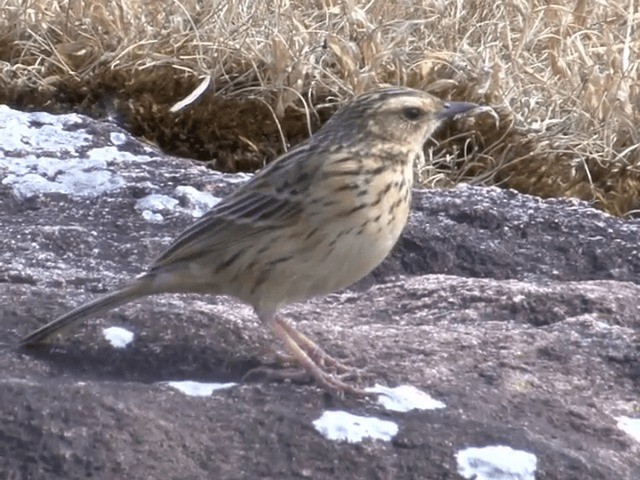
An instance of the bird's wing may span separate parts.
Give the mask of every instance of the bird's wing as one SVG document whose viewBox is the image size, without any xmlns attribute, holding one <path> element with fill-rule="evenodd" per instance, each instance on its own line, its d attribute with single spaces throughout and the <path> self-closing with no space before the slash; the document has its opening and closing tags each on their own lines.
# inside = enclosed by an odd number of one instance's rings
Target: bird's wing
<svg viewBox="0 0 640 480">
<path fill-rule="evenodd" d="M 299 221 L 307 193 L 314 177 L 321 167 L 322 153 L 312 145 L 306 144 L 291 151 L 266 167 L 245 184 L 219 203 L 184 231 L 179 236 L 151 265 L 151 270 L 178 262 L 191 260 L 206 254 L 221 252 L 229 246 L 251 241 L 265 232 L 280 229 L 294 224 Z"/>
</svg>

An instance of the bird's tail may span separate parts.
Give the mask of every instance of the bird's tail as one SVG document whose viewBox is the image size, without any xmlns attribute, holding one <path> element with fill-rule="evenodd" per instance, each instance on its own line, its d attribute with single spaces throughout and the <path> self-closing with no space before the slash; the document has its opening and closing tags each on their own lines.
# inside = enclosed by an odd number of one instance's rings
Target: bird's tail
<svg viewBox="0 0 640 480">
<path fill-rule="evenodd" d="M 28 346 L 44 342 L 52 336 L 62 330 L 79 321 L 84 319 L 112 309 L 116 307 L 136 299 L 159 292 L 153 285 L 153 279 L 147 275 L 141 277 L 113 292 L 109 293 L 79 307 L 41 327 L 20 340 L 19 346 Z"/>
</svg>

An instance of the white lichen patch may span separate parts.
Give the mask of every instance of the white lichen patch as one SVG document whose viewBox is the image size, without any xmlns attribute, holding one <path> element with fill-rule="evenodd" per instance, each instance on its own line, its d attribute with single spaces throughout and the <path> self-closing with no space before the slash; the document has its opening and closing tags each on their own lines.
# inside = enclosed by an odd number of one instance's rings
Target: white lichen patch
<svg viewBox="0 0 640 480">
<path fill-rule="evenodd" d="M 373 387 L 367 388 L 366 391 L 380 394 L 377 401 L 380 405 L 389 410 L 401 412 L 407 412 L 413 410 L 428 410 L 445 408 L 445 404 L 432 398 L 431 396 L 411 385 L 404 385 L 392 388 L 379 385 Z"/>
<path fill-rule="evenodd" d="M 126 329 L 119 327 L 109 327 L 107 328 L 103 328 L 103 334 L 105 338 L 114 348 L 118 348 L 120 349 L 124 348 L 133 341 L 134 337 L 134 333 Z"/>
<path fill-rule="evenodd" d="M 82 117 L 76 114 L 54 115 L 42 112 L 23 113 L 0 104 L 0 130 L 2 130 L 2 141 L 1 150 L 7 153 L 14 152 L 18 153 L 27 151 L 33 153 L 58 152 L 64 152 L 72 155 L 76 155 L 76 148 L 90 143 L 92 137 L 84 130 L 76 127 L 87 122 Z"/>
<path fill-rule="evenodd" d="M 241 172 L 236 174 L 226 176 L 228 182 L 233 184 L 244 183 L 245 183 L 253 177 L 253 174 L 245 173 Z"/>
<path fill-rule="evenodd" d="M 121 150 L 115 146 L 107 146 L 103 147 L 97 147 L 92 149 L 87 152 L 88 157 L 97 161 L 99 160 L 109 164 L 121 162 L 146 162 L 153 158 L 149 156 L 140 154 L 134 154 Z"/>
<path fill-rule="evenodd" d="M 209 383 L 193 381 L 185 381 L 177 381 L 161 382 L 189 396 L 210 396 L 215 391 L 230 388 L 238 384 L 232 382 L 226 383 Z"/>
<path fill-rule="evenodd" d="M 156 213 L 174 211 L 180 205 L 178 200 L 170 196 L 162 194 L 157 194 L 153 193 L 137 200 L 135 207 L 140 212 L 148 211 Z"/>
<path fill-rule="evenodd" d="M 117 146 L 125 144 L 127 141 L 127 135 L 121 132 L 111 132 L 109 136 L 110 140 L 112 144 Z"/>
<path fill-rule="evenodd" d="M 167 195 L 154 193 L 146 196 L 138 200 L 135 207 L 147 221 L 155 223 L 161 222 L 164 218 L 162 214 L 172 212 L 180 212 L 195 217 L 200 217 L 218 203 L 221 199 L 206 192 L 202 192 L 190 186 L 180 186 L 175 189 L 175 194 L 177 198 Z"/>
<path fill-rule="evenodd" d="M 377 439 L 386 441 L 390 441 L 398 432 L 398 425 L 394 422 L 383 420 L 373 417 L 358 416 L 342 411 L 325 411 L 313 424 L 317 431 L 328 439 L 338 441 L 346 441 L 350 443 L 360 442 L 366 438 Z"/>
<path fill-rule="evenodd" d="M 181 200 L 180 205 L 185 209 L 194 217 L 200 217 L 221 201 L 221 198 L 214 196 L 207 192 L 203 192 L 191 186 L 177 186 L 174 192 L 177 198 Z"/>
<path fill-rule="evenodd" d="M 537 463 L 536 456 L 528 452 L 520 450 L 515 450 L 507 446 L 488 446 L 480 448 L 469 448 L 459 451 L 456 455 L 458 473 L 467 479 L 482 480 L 534 480 Z"/>
<path fill-rule="evenodd" d="M 162 214 L 150 211 L 151 210 L 143 210 L 141 213 L 142 218 L 148 222 L 151 223 L 161 223 L 164 221 L 164 217 Z"/>
<path fill-rule="evenodd" d="M 5 157 L 1 163 L 0 170 L 4 166 L 5 174 L 2 183 L 11 186 L 16 197 L 23 199 L 42 193 L 61 193 L 83 197 L 93 197 L 119 188 L 124 185 L 124 180 L 118 175 L 108 170 L 103 160 L 88 157 L 65 160 L 43 156 L 37 157 L 30 155 L 23 157 Z"/>
<path fill-rule="evenodd" d="M 624 416 L 616 417 L 618 428 L 622 430 L 637 441 L 640 442 L 640 418 L 633 418 Z"/>
<path fill-rule="evenodd" d="M 95 146 L 101 139 L 96 139 L 83 128 L 90 120 L 74 114 L 64 115 L 53 115 L 41 112 L 28 113 L 16 111 L 0 104 L 0 129 L 2 133 L 2 141 L 0 145 L 0 182 L 11 187 L 17 198 L 24 199 L 40 194 L 59 193 L 81 197 L 95 197 L 122 187 L 126 182 L 110 165 L 117 162 L 130 161 L 140 162 L 150 160 L 148 156 L 121 151 L 117 146 L 127 141 L 124 133 L 112 132 L 108 140 L 102 137 L 102 145 L 109 140 L 113 145 L 107 146 Z"/>
</svg>

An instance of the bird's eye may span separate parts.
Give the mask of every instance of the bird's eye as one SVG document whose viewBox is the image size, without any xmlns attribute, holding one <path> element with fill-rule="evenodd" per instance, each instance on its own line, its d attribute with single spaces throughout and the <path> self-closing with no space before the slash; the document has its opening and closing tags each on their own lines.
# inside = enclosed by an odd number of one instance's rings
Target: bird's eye
<svg viewBox="0 0 640 480">
<path fill-rule="evenodd" d="M 403 116 L 408 120 L 412 121 L 416 121 L 424 115 L 424 111 L 420 108 L 416 107 L 407 107 L 402 110 L 402 112 Z"/>
</svg>

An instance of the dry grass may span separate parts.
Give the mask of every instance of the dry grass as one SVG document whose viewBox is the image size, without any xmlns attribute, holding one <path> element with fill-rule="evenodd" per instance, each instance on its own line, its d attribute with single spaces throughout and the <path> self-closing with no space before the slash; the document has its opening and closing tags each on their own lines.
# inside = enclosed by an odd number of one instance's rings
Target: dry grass
<svg viewBox="0 0 640 480">
<path fill-rule="evenodd" d="M 353 94 L 387 83 L 420 87 L 441 97 L 474 101 L 494 106 L 501 119 L 497 129 L 489 116 L 455 126 L 447 133 L 455 138 L 441 142 L 420 178 L 426 185 L 447 186 L 461 181 L 501 185 L 542 196 L 576 196 L 618 216 L 640 213 L 640 67 L 640 8 L 634 0 L 557 0 L 444 0 L 404 1 L 306 0 L 262 2 L 251 0 L 0 0 L 0 101 L 21 107 L 116 116 L 136 134 L 144 135 L 171 152 L 213 161 L 222 170 L 252 170 L 309 134 L 342 102 Z M 212 82 L 175 114 L 169 109 L 196 89 L 205 78 Z"/>
</svg>

